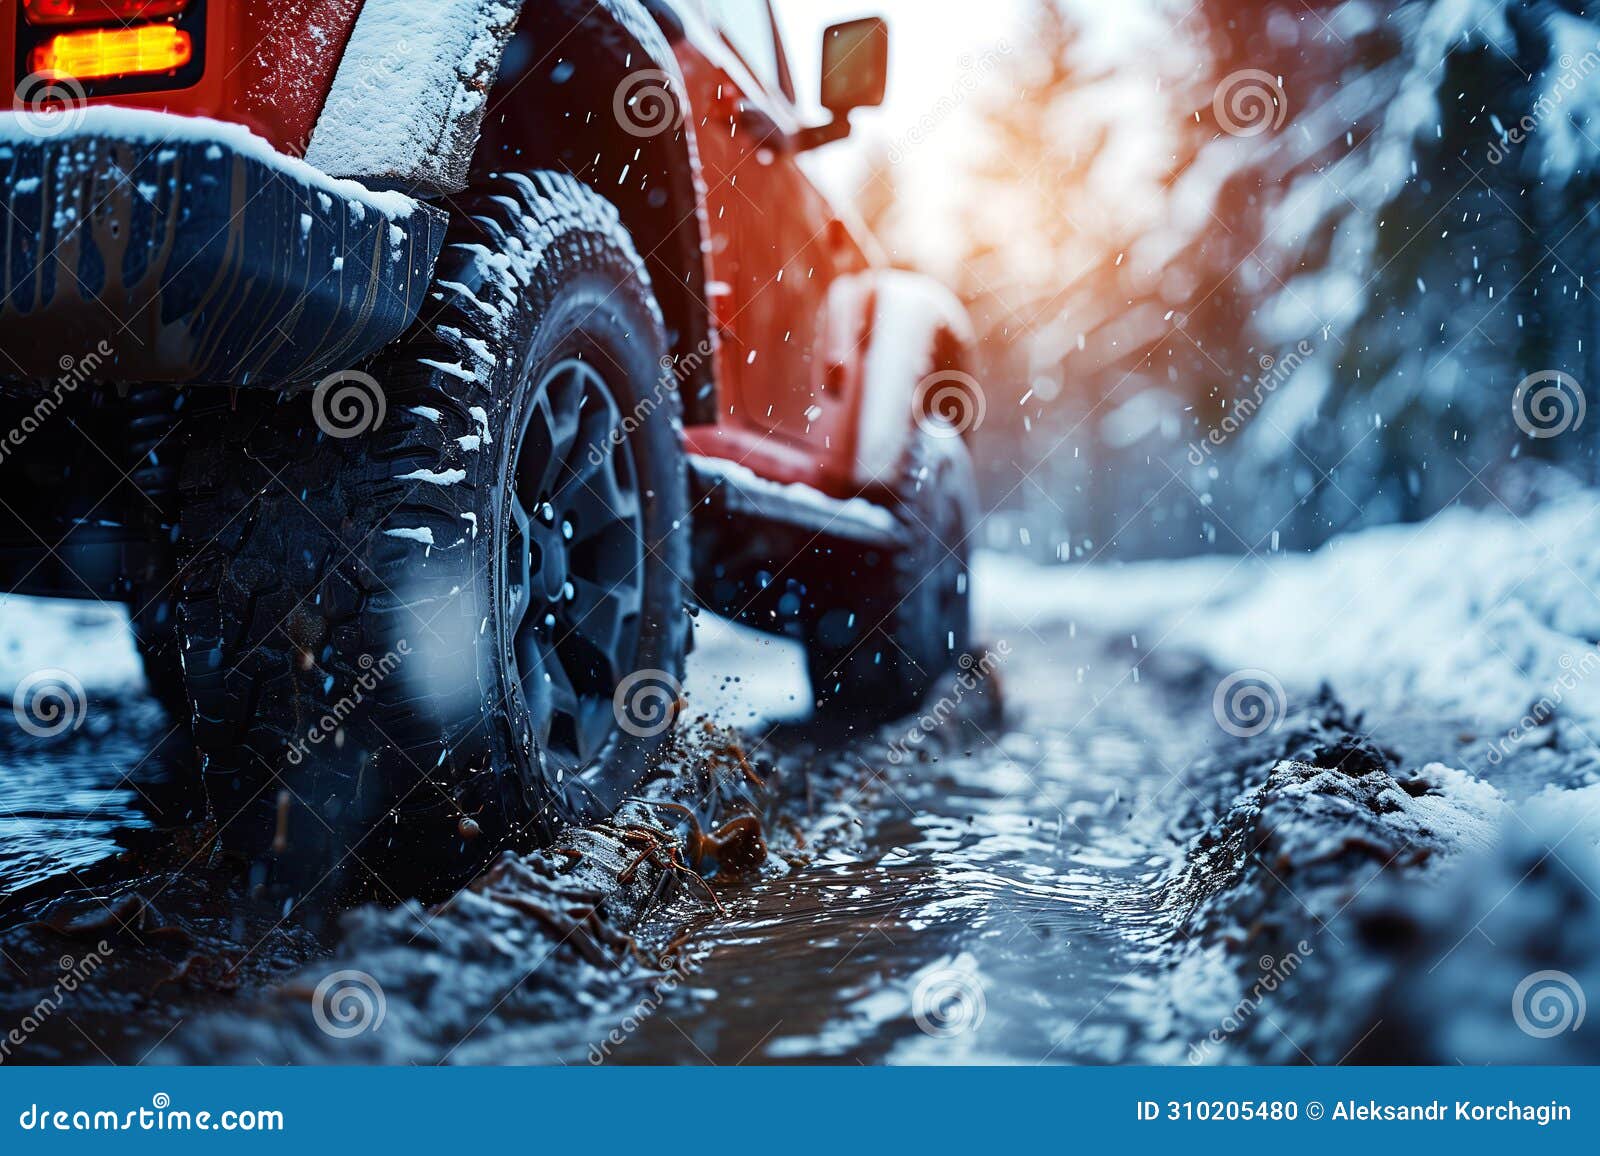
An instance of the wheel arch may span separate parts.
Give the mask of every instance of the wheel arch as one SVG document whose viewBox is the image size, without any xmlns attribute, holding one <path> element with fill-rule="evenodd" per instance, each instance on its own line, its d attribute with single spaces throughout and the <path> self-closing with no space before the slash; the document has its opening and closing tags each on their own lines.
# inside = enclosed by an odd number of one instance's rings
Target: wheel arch
<svg viewBox="0 0 1600 1156">
<path fill-rule="evenodd" d="M 666 323 L 686 425 L 715 423 L 718 409 L 715 372 L 716 336 L 708 307 L 703 183 L 685 86 L 668 38 L 683 34 L 665 5 L 632 0 L 541 0 L 523 5 L 490 96 L 472 166 L 474 182 L 493 171 L 545 169 L 572 174 L 614 204 L 645 261 Z M 672 102 L 664 122 L 626 123 L 621 111 L 637 84 L 664 83 Z"/>
<path fill-rule="evenodd" d="M 901 270 L 883 270 L 874 276 L 856 424 L 855 482 L 862 487 L 882 485 L 895 478 L 905 456 L 916 423 L 919 387 L 932 375 L 946 373 L 968 376 L 975 363 L 975 332 L 964 306 L 952 292 L 932 278 Z M 976 381 L 963 388 L 976 388 Z M 981 392 L 974 404 L 981 404 Z"/>
</svg>

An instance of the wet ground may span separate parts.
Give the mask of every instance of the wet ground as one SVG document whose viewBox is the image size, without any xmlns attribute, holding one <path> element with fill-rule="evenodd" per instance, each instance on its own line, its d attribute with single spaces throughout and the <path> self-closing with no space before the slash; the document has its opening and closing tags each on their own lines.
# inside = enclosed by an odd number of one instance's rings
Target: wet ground
<svg viewBox="0 0 1600 1156">
<path fill-rule="evenodd" d="M 686 829 L 641 812 L 566 839 L 557 852 L 510 859 L 440 907 L 365 907 L 323 926 L 252 905 L 228 861 L 215 860 L 183 787 L 182 747 L 158 707 L 135 694 L 95 700 L 82 730 L 45 742 L 0 727 L 0 1019 L 27 1027 L 5 1062 L 779 1063 L 1297 1062 L 1351 1059 L 1573 1059 L 1527 1052 L 1504 1007 L 1517 978 L 1542 963 L 1592 969 L 1597 882 L 1529 846 L 1491 855 L 1500 802 L 1475 779 L 1428 763 L 1470 764 L 1475 736 L 1438 716 L 1355 719 L 1330 697 L 1298 701 L 1280 724 L 1247 739 L 1225 734 L 1212 710 L 1217 675 L 1198 660 L 1141 650 L 1139 636 L 1012 621 L 975 666 L 931 696 L 925 716 L 867 734 L 755 721 L 730 670 L 712 695 L 718 727 L 687 726 L 669 774 L 689 802 L 746 773 L 727 745 L 735 740 L 764 786 L 749 801 L 762 816 L 768 855 L 760 867 L 699 883 L 658 855 L 636 863 L 646 825 L 679 839 Z M 1507 992 L 1487 992 L 1478 1034 L 1443 1039 L 1439 1018 L 1396 1034 L 1418 1001 L 1482 975 L 1498 921 L 1514 917 L 1531 965 L 1510 965 Z M 1530 902 L 1497 903 L 1473 925 L 1465 907 L 1489 907 L 1487 885 L 1464 882 L 1450 919 L 1438 916 L 1433 870 L 1471 854 L 1528 891 L 1517 854 L 1551 877 Z M 1568 767 L 1575 788 L 1593 771 Z"/>
</svg>

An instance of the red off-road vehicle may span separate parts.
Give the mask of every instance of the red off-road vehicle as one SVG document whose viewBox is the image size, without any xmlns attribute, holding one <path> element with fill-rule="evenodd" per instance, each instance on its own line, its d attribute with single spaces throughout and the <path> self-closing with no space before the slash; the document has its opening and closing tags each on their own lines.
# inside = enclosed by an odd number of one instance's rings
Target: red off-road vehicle
<svg viewBox="0 0 1600 1156">
<path fill-rule="evenodd" d="M 804 123 L 769 0 L 3 0 L 0 45 L 15 97 L 0 119 L 0 380 L 0 589 L 126 602 L 153 690 L 191 729 L 223 841 L 307 886 L 343 868 L 412 862 L 452 878 L 498 847 L 543 839 L 560 823 L 610 814 L 661 741 L 676 706 L 695 604 L 807 643 L 819 707 L 856 716 L 904 712 L 966 645 L 970 467 L 960 440 L 927 403 L 962 387 L 969 327 L 949 293 L 884 265 L 872 242 L 806 178 L 800 155 L 846 134 L 850 110 L 882 101 L 888 60 L 886 25 L 875 18 L 830 28 L 823 43 L 822 124 Z"/>
</svg>

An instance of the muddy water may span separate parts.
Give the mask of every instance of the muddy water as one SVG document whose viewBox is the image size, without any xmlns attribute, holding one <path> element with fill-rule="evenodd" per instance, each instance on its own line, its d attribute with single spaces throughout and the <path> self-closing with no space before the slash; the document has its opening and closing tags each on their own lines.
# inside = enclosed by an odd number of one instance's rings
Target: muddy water
<svg viewBox="0 0 1600 1156">
<path fill-rule="evenodd" d="M 12 724 L 8 705 L 0 735 L 0 911 L 35 893 L 45 894 L 104 872 L 112 858 L 140 842 L 141 834 L 194 818 L 192 800 L 184 797 L 182 736 L 154 702 L 136 694 L 93 700 L 78 730 L 34 737 Z"/>
<path fill-rule="evenodd" d="M 884 756 L 884 740 L 898 737 L 893 728 L 834 754 L 783 732 L 769 737 L 781 761 L 832 759 L 856 763 L 858 780 L 819 807 L 845 836 L 810 864 L 727 897 L 731 918 L 710 923 L 696 936 L 694 980 L 666 998 L 613 1055 L 623 1062 L 962 1062 L 1117 1061 L 1138 1054 L 1160 1023 L 1142 989 L 1128 930 L 1148 919 L 1151 888 L 1177 846 L 1163 836 L 1163 798 L 1207 731 L 1176 724 L 1164 693 L 1134 674 L 1131 647 L 1052 638 L 1017 642 L 992 686 L 968 701 L 934 759 L 893 766 Z"/>
<path fill-rule="evenodd" d="M 1185 769 L 1218 733 L 1179 674 L 1139 670 L 1130 640 L 1079 638 L 1067 630 L 1011 638 L 993 676 L 977 680 L 918 743 L 906 743 L 913 722 L 863 735 L 799 725 L 744 731 L 751 759 L 782 786 L 769 823 L 774 856 L 755 877 L 713 879 L 722 913 L 690 886 L 634 929 L 648 956 L 670 954 L 681 970 L 665 973 L 621 959 L 614 965 L 539 946 L 513 911 L 459 905 L 446 916 L 364 912 L 339 927 L 310 927 L 254 907 L 190 829 L 181 767 L 160 745 L 169 728 L 155 706 L 137 698 L 94 703 L 85 730 L 52 742 L 14 742 L 1 752 L 0 811 L 7 826 L 0 858 L 7 914 L 0 935 L 9 983 L 0 984 L 0 1013 L 20 1012 L 53 977 L 61 957 L 90 950 L 108 933 L 117 954 L 32 1041 L 23 1061 L 174 1059 L 537 1063 L 1110 1062 L 1164 1055 L 1173 1014 L 1138 945 L 1152 924 L 1154 887 L 1182 848 L 1174 819 L 1193 810 Z M 383 984 L 387 1022 L 354 1050 L 297 1021 L 307 988 L 334 966 L 367 971 Z"/>
</svg>

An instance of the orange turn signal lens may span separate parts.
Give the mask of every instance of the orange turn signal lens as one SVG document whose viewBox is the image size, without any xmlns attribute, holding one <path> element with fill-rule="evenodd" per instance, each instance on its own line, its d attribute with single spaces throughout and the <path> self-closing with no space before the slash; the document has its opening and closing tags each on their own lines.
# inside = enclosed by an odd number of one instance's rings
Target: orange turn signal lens
<svg viewBox="0 0 1600 1156">
<path fill-rule="evenodd" d="M 127 22 L 135 20 L 156 19 L 179 14 L 188 6 L 189 0 L 23 0 L 24 15 L 30 24 L 69 24 Z"/>
<path fill-rule="evenodd" d="M 30 63 L 33 71 L 55 77 L 85 80 L 172 71 L 189 63 L 192 57 L 192 42 L 189 34 L 170 25 L 160 24 L 125 29 L 83 31 L 57 35 L 33 51 Z"/>
</svg>

